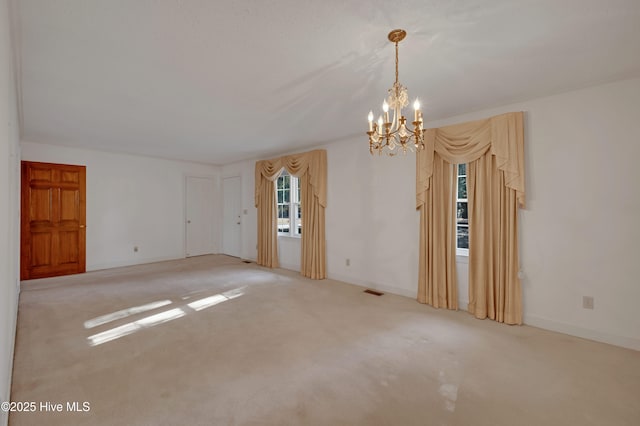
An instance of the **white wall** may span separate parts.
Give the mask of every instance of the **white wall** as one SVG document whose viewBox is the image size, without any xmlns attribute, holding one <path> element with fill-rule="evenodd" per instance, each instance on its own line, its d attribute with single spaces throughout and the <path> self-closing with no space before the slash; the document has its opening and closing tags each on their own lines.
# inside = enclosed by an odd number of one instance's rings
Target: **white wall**
<svg viewBox="0 0 640 426">
<path fill-rule="evenodd" d="M 415 157 L 411 155 L 392 157 L 370 156 L 365 135 L 326 146 L 328 161 L 328 186 L 326 216 L 327 264 L 329 277 L 411 297 L 416 297 L 417 282 L 419 213 L 415 209 Z M 350 259 L 350 266 L 346 266 L 346 259 Z"/>
<path fill-rule="evenodd" d="M 278 255 L 280 264 L 280 268 L 296 271 L 301 271 L 301 237 L 278 236 Z"/>
<path fill-rule="evenodd" d="M 219 168 L 215 166 L 104 152 L 33 143 L 22 141 L 22 160 L 82 165 L 87 166 L 87 237 L 86 248 L 87 270 L 92 270 L 185 257 L 185 175 L 208 176 L 216 179 L 216 191 L 219 191 Z M 211 219 L 219 226 L 219 215 Z M 134 253 L 134 246 L 140 250 Z M 220 247 L 216 240 L 215 246 Z"/>
<path fill-rule="evenodd" d="M 7 0 L 0 0 L 0 7 L 0 402 L 10 400 L 10 386 L 16 325 L 19 284 L 19 149 L 18 143 L 19 137 L 17 101 L 11 47 L 9 8 Z M 7 424 L 8 415 L 0 410 L 0 424 Z"/>
<path fill-rule="evenodd" d="M 328 204 L 326 214 L 327 256 L 329 277 L 413 298 L 417 296 L 419 237 L 419 211 L 415 210 L 415 154 L 402 155 L 391 158 L 386 156 L 369 155 L 366 135 L 324 146 L 328 153 Z M 468 257 L 458 257 L 457 273 L 458 277 L 459 306 L 465 310 L 468 303 Z M 350 266 L 345 265 L 348 258 Z"/>
<path fill-rule="evenodd" d="M 528 324 L 640 350 L 640 319 L 636 306 L 640 296 L 640 263 L 637 259 L 640 230 L 637 220 L 640 210 L 640 167 L 636 164 L 640 156 L 640 79 L 630 79 L 427 123 L 429 127 L 458 123 L 512 111 L 525 111 L 525 158 L 527 194 L 527 208 L 520 213 L 521 267 L 524 273 L 523 286 L 524 320 Z M 370 157 L 365 134 L 323 146 L 328 154 L 328 197 L 326 213 L 327 265 L 329 277 L 412 297 L 417 295 L 418 244 L 419 214 L 415 210 L 415 159 L 413 155 L 392 157 Z M 459 298 L 461 308 L 465 309 L 468 302 L 468 265 L 465 258 L 458 258 Z M 253 162 L 245 162 L 243 169 L 249 184 L 243 186 L 243 197 L 253 197 Z M 286 266 L 300 264 L 288 251 L 280 249 L 280 263 Z M 595 297 L 595 310 L 582 309 L 582 295 Z M 243 241 L 253 251 L 256 241 L 247 236 Z M 237 164 L 222 171 L 238 170 Z"/>
</svg>

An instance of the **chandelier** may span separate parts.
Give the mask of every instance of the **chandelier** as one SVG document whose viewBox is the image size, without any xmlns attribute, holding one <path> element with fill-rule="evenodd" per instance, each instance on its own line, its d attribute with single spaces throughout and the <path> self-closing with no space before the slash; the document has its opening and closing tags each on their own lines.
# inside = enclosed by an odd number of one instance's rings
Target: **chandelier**
<svg viewBox="0 0 640 426">
<path fill-rule="evenodd" d="M 395 44 L 395 82 L 388 92 L 388 96 L 382 104 L 383 114 L 379 116 L 377 122 L 373 121 L 374 116 L 371 110 L 368 115 L 369 129 L 368 133 L 370 150 L 372 155 L 376 152 L 380 154 L 384 153 L 393 156 L 400 152 L 404 153 L 424 149 L 424 133 L 422 115 L 418 99 L 413 103 L 414 111 L 413 131 L 406 124 L 406 119 L 402 114 L 402 109 L 409 104 L 408 89 L 400 84 L 398 78 L 398 43 L 405 38 L 406 32 L 400 28 L 389 32 L 388 39 Z M 393 110 L 393 121 L 390 121 L 389 109 Z"/>
</svg>

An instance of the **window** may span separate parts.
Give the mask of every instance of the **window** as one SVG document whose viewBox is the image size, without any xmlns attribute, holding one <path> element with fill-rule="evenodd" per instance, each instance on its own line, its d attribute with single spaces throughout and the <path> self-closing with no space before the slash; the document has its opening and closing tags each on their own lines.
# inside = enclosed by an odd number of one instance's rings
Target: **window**
<svg viewBox="0 0 640 426">
<path fill-rule="evenodd" d="M 278 230 L 278 235 L 300 237 L 302 233 L 300 198 L 299 178 L 292 176 L 284 169 L 277 180 L 276 191 L 276 195 L 278 218 L 277 222 Z"/>
<path fill-rule="evenodd" d="M 467 195 L 467 187 L 466 164 L 457 164 L 457 190 L 456 237 L 456 250 L 458 255 L 468 256 L 469 242 L 468 202 Z"/>
</svg>

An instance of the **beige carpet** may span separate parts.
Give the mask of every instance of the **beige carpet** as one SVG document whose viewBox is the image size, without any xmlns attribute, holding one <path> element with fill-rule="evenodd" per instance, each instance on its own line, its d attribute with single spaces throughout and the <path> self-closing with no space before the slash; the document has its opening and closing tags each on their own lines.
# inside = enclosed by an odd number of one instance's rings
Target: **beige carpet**
<svg viewBox="0 0 640 426">
<path fill-rule="evenodd" d="M 525 326 L 513 327 L 475 319 L 466 313 L 436 310 L 406 298 L 387 294 L 381 297 L 365 294 L 360 287 L 329 280 L 312 282 L 291 271 L 269 270 L 225 256 L 208 256 L 97 272 L 23 283 L 19 312 L 12 401 L 37 402 L 36 413 L 11 413 L 10 425 L 557 425 L 640 425 L 640 353 Z M 40 403 L 62 403 L 63 412 L 43 412 Z M 91 409 L 87 412 L 69 412 L 67 408 Z M 76 407 L 67 407 L 67 402 L 79 402 Z"/>
</svg>

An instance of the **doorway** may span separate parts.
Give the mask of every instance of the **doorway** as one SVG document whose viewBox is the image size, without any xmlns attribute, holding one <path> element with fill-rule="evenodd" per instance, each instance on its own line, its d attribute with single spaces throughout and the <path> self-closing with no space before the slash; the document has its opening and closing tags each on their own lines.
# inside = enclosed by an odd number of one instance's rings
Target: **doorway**
<svg viewBox="0 0 640 426">
<path fill-rule="evenodd" d="M 235 257 L 241 257 L 241 179 L 238 175 L 237 177 L 228 177 L 223 179 L 223 236 L 222 241 L 223 253 Z"/>
<path fill-rule="evenodd" d="M 216 237 L 215 192 L 215 182 L 214 178 L 202 177 L 186 176 L 186 206 L 185 210 L 186 216 L 186 229 L 185 233 L 186 237 L 186 256 L 189 257 L 216 253 L 215 241 Z"/>
<path fill-rule="evenodd" d="M 24 280 L 73 274 L 85 272 L 86 264 L 86 166 L 81 166 L 22 161 L 21 167 L 21 279 Z"/>
</svg>

